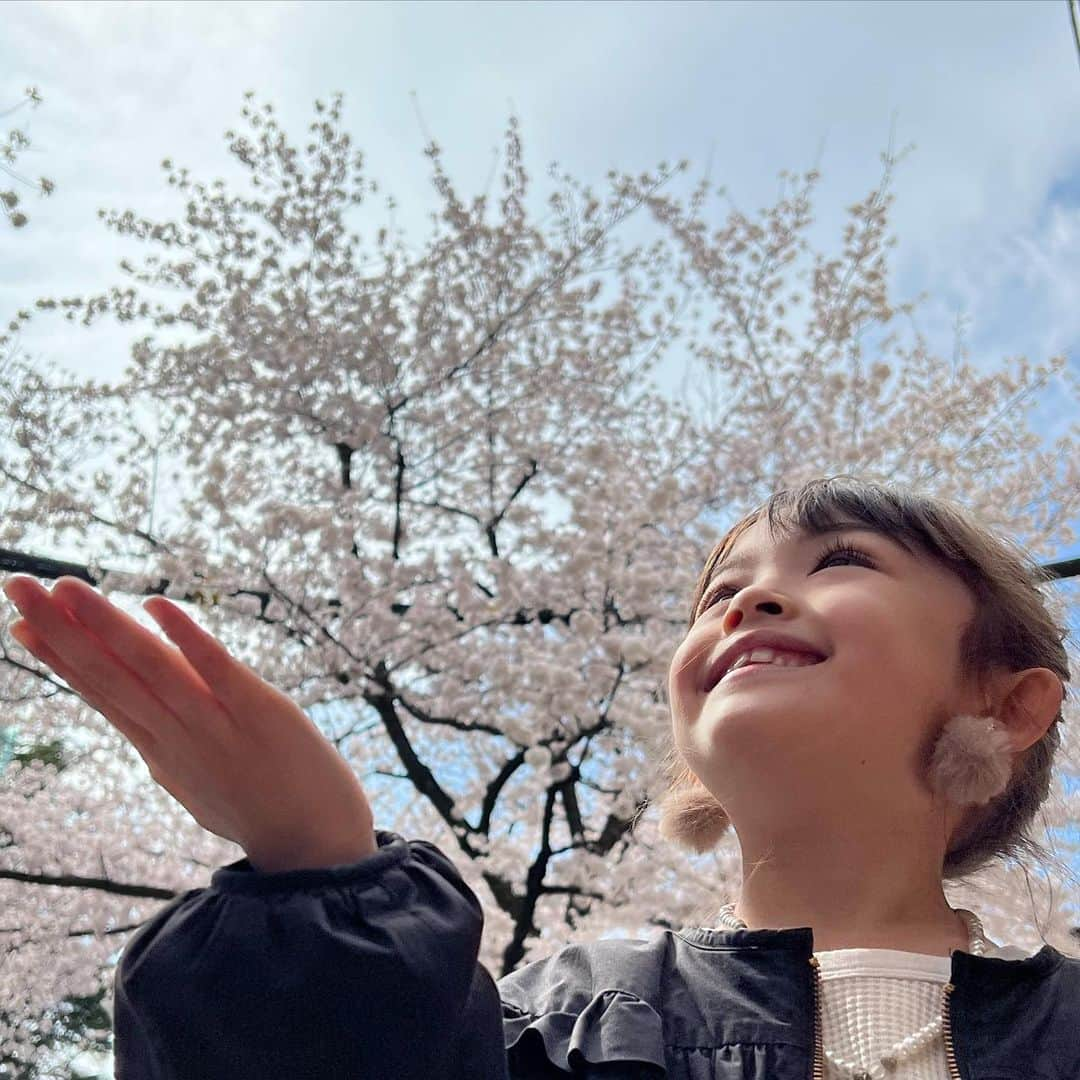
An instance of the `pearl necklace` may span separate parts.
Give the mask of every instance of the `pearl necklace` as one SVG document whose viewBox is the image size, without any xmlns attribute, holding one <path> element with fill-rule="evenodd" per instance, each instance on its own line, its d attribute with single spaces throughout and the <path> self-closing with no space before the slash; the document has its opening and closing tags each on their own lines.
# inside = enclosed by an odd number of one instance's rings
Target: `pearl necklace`
<svg viewBox="0 0 1080 1080">
<path fill-rule="evenodd" d="M 942 1019 L 940 1015 L 921 1029 L 899 1041 L 868 1070 L 857 1064 L 846 1060 L 828 1049 L 824 1049 L 825 1056 L 838 1070 L 856 1080 L 882 1080 L 895 1070 L 900 1063 L 916 1056 L 942 1035 Z M 963 909 L 956 909 L 963 919 L 969 930 L 969 952 L 977 956 L 983 956 L 985 951 L 985 938 L 981 921 L 974 913 Z M 745 922 L 734 915 L 734 904 L 727 904 L 720 909 L 719 918 L 724 925 L 732 929 L 747 929 Z"/>
</svg>

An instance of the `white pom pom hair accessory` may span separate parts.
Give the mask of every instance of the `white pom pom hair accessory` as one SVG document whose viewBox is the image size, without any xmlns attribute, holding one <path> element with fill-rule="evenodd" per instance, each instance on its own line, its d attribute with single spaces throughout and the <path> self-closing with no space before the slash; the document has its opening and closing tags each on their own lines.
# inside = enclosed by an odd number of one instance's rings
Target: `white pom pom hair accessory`
<svg viewBox="0 0 1080 1080">
<path fill-rule="evenodd" d="M 929 781 L 936 792 L 961 805 L 983 805 L 1006 789 L 1012 770 L 1011 742 L 1008 729 L 993 717 L 980 717 L 972 715 L 959 715 L 952 718 L 944 727 L 935 747 L 929 769 Z"/>
</svg>

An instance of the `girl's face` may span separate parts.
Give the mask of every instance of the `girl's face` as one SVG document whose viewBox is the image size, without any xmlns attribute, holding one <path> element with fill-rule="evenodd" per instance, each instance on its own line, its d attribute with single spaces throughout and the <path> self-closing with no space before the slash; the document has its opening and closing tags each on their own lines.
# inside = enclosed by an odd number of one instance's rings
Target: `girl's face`
<svg viewBox="0 0 1080 1080">
<path fill-rule="evenodd" d="M 857 523 L 817 537 L 798 533 L 773 543 L 763 517 L 745 531 L 713 574 L 691 628 L 672 658 L 668 683 L 675 743 L 687 764 L 726 809 L 738 829 L 740 812 L 760 822 L 762 814 L 775 815 L 777 826 L 799 806 L 842 821 L 852 810 L 901 817 L 922 799 L 927 810 L 932 796 L 922 779 L 934 735 L 945 718 L 957 712 L 982 712 L 977 696 L 961 697 L 957 679 L 960 634 L 974 613 L 974 599 L 963 582 L 926 555 Z M 797 637 L 827 659 L 809 667 L 765 667 L 724 680 L 706 694 L 703 683 L 711 663 L 723 648 L 754 630 L 774 630 Z M 851 546 L 858 554 L 828 551 L 839 545 Z"/>
</svg>

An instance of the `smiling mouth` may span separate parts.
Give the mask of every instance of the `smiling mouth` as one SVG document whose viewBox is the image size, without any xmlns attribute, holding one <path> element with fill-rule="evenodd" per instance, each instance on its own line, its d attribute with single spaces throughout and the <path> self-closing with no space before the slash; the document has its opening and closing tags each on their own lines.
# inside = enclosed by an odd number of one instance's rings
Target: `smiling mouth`
<svg viewBox="0 0 1080 1080">
<path fill-rule="evenodd" d="M 741 666 L 725 674 L 712 689 L 719 687 L 750 672 L 768 670 L 785 673 L 789 673 L 822 664 L 826 661 L 822 659 L 809 664 L 785 665 L 770 663 L 752 663 Z"/>
</svg>

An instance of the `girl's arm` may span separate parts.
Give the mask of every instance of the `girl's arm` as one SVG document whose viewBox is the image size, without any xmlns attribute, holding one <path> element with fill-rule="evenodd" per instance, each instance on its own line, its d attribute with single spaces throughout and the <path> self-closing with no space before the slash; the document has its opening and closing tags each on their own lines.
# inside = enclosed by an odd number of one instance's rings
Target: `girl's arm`
<svg viewBox="0 0 1080 1080">
<path fill-rule="evenodd" d="M 447 858 L 435 846 L 379 830 L 377 852 L 354 863 L 325 869 L 259 874 L 244 860 L 215 871 L 210 888 L 190 891 L 169 904 L 139 928 L 127 944 L 117 969 L 114 992 L 116 1080 L 264 1080 L 268 1077 L 317 1077 L 321 1080 L 507 1080 L 499 995 L 490 974 L 476 961 L 483 924 L 481 905 Z"/>
<path fill-rule="evenodd" d="M 191 890 L 168 904 L 132 934 L 116 972 L 114 1012 L 116 1080 L 264 1080 L 268 1077 L 316 1076 L 323 1080 L 404 1080 L 408 1077 L 503 1080 L 501 1022 L 495 985 L 477 961 L 483 919 L 480 904 L 447 858 L 432 845 L 375 832 L 371 807 L 355 774 L 306 714 L 162 596 L 143 605 L 173 643 L 164 642 L 79 579 L 62 577 L 50 592 L 22 574 L 3 587 L 24 618 L 11 625 L 12 636 L 56 672 L 134 745 L 155 780 L 181 802 L 203 827 L 242 846 L 248 857 L 215 872 L 209 888 Z"/>
</svg>

